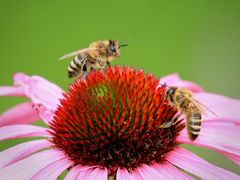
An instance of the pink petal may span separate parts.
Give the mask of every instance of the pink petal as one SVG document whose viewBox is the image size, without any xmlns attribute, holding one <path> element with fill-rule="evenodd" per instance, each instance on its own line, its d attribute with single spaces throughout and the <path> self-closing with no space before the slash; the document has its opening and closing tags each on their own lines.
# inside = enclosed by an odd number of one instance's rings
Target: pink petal
<svg viewBox="0 0 240 180">
<path fill-rule="evenodd" d="M 161 163 L 155 163 L 149 166 L 145 164 L 143 166 L 143 164 L 138 168 L 131 172 L 128 172 L 128 170 L 124 168 L 119 168 L 117 171 L 117 180 L 121 180 L 130 179 L 134 180 L 153 179 L 159 179 L 159 180 L 163 179 L 163 180 L 167 179 L 172 180 L 179 179 L 183 179 L 187 180 L 192 179 L 191 177 L 185 174 L 170 163 L 168 162 L 165 162 Z"/>
<path fill-rule="evenodd" d="M 55 111 L 56 108 L 59 103 L 59 99 L 63 97 L 62 92 L 63 94 L 63 90 L 56 85 L 39 76 L 28 76 L 22 73 L 16 73 L 14 76 L 14 84 L 20 86 L 24 87 L 24 91 L 26 96 L 30 98 L 34 103 L 35 104 L 39 104 L 45 106 L 47 109 Z"/>
<path fill-rule="evenodd" d="M 48 125 L 49 125 L 51 121 L 52 121 L 55 114 L 55 112 L 51 110 L 48 109 L 42 105 L 34 105 L 34 108 L 38 113 L 41 119 Z"/>
<path fill-rule="evenodd" d="M 78 176 L 80 171 L 79 168 L 80 170 L 82 166 L 80 165 L 73 167 L 70 171 L 65 177 L 64 180 L 70 180 L 77 179 Z"/>
<path fill-rule="evenodd" d="M 94 169 L 89 175 L 87 178 L 87 180 L 97 180 L 95 179 L 102 180 L 108 180 L 108 173 L 106 168 L 94 168 Z"/>
<path fill-rule="evenodd" d="M 229 158 L 231 160 L 237 164 L 240 165 L 240 156 L 239 156 L 229 153 L 224 152 L 223 154 Z"/>
<path fill-rule="evenodd" d="M 230 153 L 234 155 L 240 156 L 240 140 L 239 142 L 240 136 L 240 127 L 235 124 L 234 122 L 222 119 L 221 119 L 217 121 L 203 121 L 202 124 L 202 128 L 199 136 L 195 141 L 191 142 L 187 136 L 186 130 L 182 131 L 182 132 L 177 139 L 180 142 L 193 145 L 205 147 L 215 150 L 219 152 L 226 152 Z"/>
<path fill-rule="evenodd" d="M 138 172 L 140 173 L 142 178 L 145 179 L 157 179 L 161 180 L 170 179 L 174 180 L 177 179 L 188 179 L 186 180 L 193 179 L 189 176 L 188 176 L 176 168 L 171 164 L 167 162 L 162 162 L 164 163 L 155 163 L 149 166 L 150 165 L 143 164 L 138 168 Z"/>
<path fill-rule="evenodd" d="M 23 73 L 19 72 L 17 74 L 16 72 L 13 76 L 14 84 L 16 86 L 21 86 L 25 84 L 25 83 L 29 81 L 30 77 L 27 75 Z"/>
<path fill-rule="evenodd" d="M 156 163 L 154 163 L 154 164 L 150 166 L 156 170 L 154 171 L 158 171 L 158 173 L 160 173 L 163 177 L 163 179 L 174 180 L 178 179 L 185 180 L 193 179 L 193 178 L 187 175 L 178 169 L 170 163 L 166 161 L 167 162 L 160 163 L 162 164 Z"/>
<path fill-rule="evenodd" d="M 39 116 L 49 125 L 53 117 L 55 111 L 60 102 L 59 103 L 59 99 L 63 98 L 63 90 L 56 85 L 39 76 L 29 76 L 23 73 L 16 73 L 13 78 L 14 80 L 14 86 L 12 87 L 0 87 L 0 96 L 3 95 L 8 96 L 6 95 L 21 96 L 25 96 L 31 99 L 31 100 L 36 107 L 35 109 L 39 111 Z"/>
<path fill-rule="evenodd" d="M 86 167 L 82 166 L 84 167 L 79 167 L 78 169 L 74 169 L 76 174 L 78 170 L 78 175 L 76 179 L 82 180 L 86 179 L 87 180 L 97 180 L 95 179 L 102 180 L 108 180 L 108 173 L 106 168 L 99 168 L 92 166 L 93 167 L 84 166 Z M 68 175 L 67 179 L 71 178 Z"/>
<path fill-rule="evenodd" d="M 164 179 L 164 178 L 161 174 L 154 170 L 156 169 L 152 168 L 149 166 L 145 164 L 142 164 L 141 166 L 137 168 L 138 170 L 138 171 L 143 179 Z"/>
<path fill-rule="evenodd" d="M 17 138 L 30 137 L 51 137 L 50 133 L 47 130 L 49 129 L 45 128 L 36 126 L 28 125 L 12 125 L 8 126 L 0 127 L 0 141 Z"/>
<path fill-rule="evenodd" d="M 132 175 L 131 179 L 134 180 L 145 180 L 143 178 L 137 169 L 135 170 L 132 172 L 131 173 L 131 177 Z"/>
<path fill-rule="evenodd" d="M 167 86 L 176 86 L 182 88 L 186 88 L 194 92 L 200 92 L 204 90 L 199 86 L 196 84 L 189 81 L 185 81 L 181 80 L 179 76 L 177 75 L 179 74 L 172 74 L 161 78 L 159 84 L 159 86 L 161 86 L 166 83 Z"/>
<path fill-rule="evenodd" d="M 195 96 L 196 99 L 203 104 L 209 109 L 214 112 L 217 116 L 218 117 L 213 116 L 209 116 L 212 114 L 207 114 L 209 115 L 202 120 L 210 120 L 218 118 L 226 118 L 230 120 L 240 121 L 240 100 L 238 100 L 223 96 L 220 95 L 203 92 L 199 93 L 196 93 Z"/>
<path fill-rule="evenodd" d="M 70 170 L 70 171 L 66 176 L 64 179 L 65 180 L 69 180 L 78 179 L 78 177 L 81 171 L 82 172 L 92 172 L 92 169 L 95 167 L 91 166 L 86 166 L 78 165 L 74 167 Z M 89 170 L 91 171 L 88 171 Z"/>
<path fill-rule="evenodd" d="M 13 87 L 7 86 L 3 86 L 1 87 L 0 88 L 0 96 L 25 96 L 24 89 L 23 87 L 19 86 Z"/>
<path fill-rule="evenodd" d="M 28 103 L 23 103 L 16 106 L 3 113 L 0 117 L 0 126 L 4 126 L 14 124 L 29 124 L 36 121 L 36 120 L 40 119 L 40 118 L 36 110 L 33 109 L 33 103 L 31 102 L 26 102 Z"/>
<path fill-rule="evenodd" d="M 134 180 L 144 180 L 139 171 L 137 170 L 139 169 L 136 169 L 131 172 L 130 172 L 125 168 L 119 168 L 117 171 L 116 179 L 119 180 L 123 180 L 127 179 L 131 180 L 129 179 Z"/>
<path fill-rule="evenodd" d="M 58 178 L 63 172 L 64 171 L 68 168 L 74 164 L 74 162 L 70 160 L 66 157 L 65 158 L 58 160 L 47 166 L 31 178 L 31 180 L 49 179 L 53 179 L 53 180 Z"/>
<path fill-rule="evenodd" d="M 126 168 L 118 168 L 116 178 L 116 180 L 124 180 L 129 179 L 130 180 L 132 176 L 128 171 Z"/>
<path fill-rule="evenodd" d="M 202 179 L 224 179 L 222 180 L 229 179 L 239 179 L 240 177 L 240 176 L 211 164 L 206 161 L 205 160 L 186 150 L 182 148 L 178 147 L 171 151 L 166 158 L 166 159 L 174 165 L 195 175 Z"/>
<path fill-rule="evenodd" d="M 20 144 L 19 144 L 13 147 L 0 152 L 0 168 L 2 168 L 12 164 L 22 159 L 36 151 L 49 147 L 52 145 L 49 141 L 45 140 L 35 140 L 33 141 L 28 142 Z"/>
<path fill-rule="evenodd" d="M 171 74 L 167 75 L 163 77 L 162 76 L 160 80 L 162 84 L 163 83 L 164 83 L 172 85 L 173 84 L 176 82 L 180 81 L 181 80 L 178 74 Z"/>
<path fill-rule="evenodd" d="M 65 180 L 79 179 L 84 180 L 84 179 L 89 180 L 107 180 L 108 178 L 108 173 L 106 168 L 100 168 L 93 166 L 83 166 L 79 165 L 75 167 L 66 175 Z"/>
<path fill-rule="evenodd" d="M 55 150 L 44 150 L 46 151 L 39 152 L 30 156 L 11 165 L 4 168 L 0 169 L 0 179 L 29 179 L 35 175 L 40 171 L 49 165 L 61 159 L 65 158 L 65 154 L 63 152 Z"/>
<path fill-rule="evenodd" d="M 84 171 L 81 171 L 78 175 L 77 180 L 87 180 L 91 173 L 92 173 L 93 169 L 88 169 Z"/>
</svg>

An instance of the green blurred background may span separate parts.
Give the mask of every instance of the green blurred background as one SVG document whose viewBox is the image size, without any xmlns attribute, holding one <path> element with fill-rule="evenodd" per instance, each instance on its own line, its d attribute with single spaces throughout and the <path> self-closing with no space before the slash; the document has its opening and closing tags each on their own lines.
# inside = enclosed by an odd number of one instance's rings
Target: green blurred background
<svg viewBox="0 0 240 180">
<path fill-rule="evenodd" d="M 12 83 L 11 76 L 16 72 L 22 72 L 40 75 L 57 84 L 65 90 L 72 81 L 67 78 L 66 70 L 70 60 L 58 61 L 58 58 L 64 54 L 80 48 L 86 47 L 93 41 L 113 38 L 120 41 L 129 40 L 129 46 L 122 49 L 122 57 L 112 63 L 131 66 L 144 69 L 145 72 L 151 72 L 159 77 L 176 72 L 183 78 L 196 82 L 209 91 L 222 94 L 236 98 L 240 98 L 239 71 L 240 64 L 239 60 L 240 54 L 240 1 L 203 0 L 199 1 L 162 1 L 158 0 L 132 1 L 127 0 L 115 1 L 111 0 L 101 1 L 73 0 L 69 1 L 57 0 L 39 0 L 33 1 L 19 0 L 0 0 L 0 85 L 8 85 Z M 184 146 L 200 156 L 215 164 L 240 174 L 239 167 L 231 162 L 221 155 L 205 149 L 188 146 Z M 0 97 L 0 113 L 15 104 L 26 100 L 7 97 Z M 11 146 L 17 141 L 8 141 L 0 144 L 1 149 Z"/>
</svg>

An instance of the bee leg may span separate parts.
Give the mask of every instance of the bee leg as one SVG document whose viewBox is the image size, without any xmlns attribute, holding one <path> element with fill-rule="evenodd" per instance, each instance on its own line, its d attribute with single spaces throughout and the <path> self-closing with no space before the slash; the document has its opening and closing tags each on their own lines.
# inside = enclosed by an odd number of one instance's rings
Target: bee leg
<svg viewBox="0 0 240 180">
<path fill-rule="evenodd" d="M 183 113 L 182 112 L 180 113 L 172 119 L 172 125 L 174 125 L 178 122 L 180 115 L 181 117 Z"/>
<path fill-rule="evenodd" d="M 111 65 L 109 61 L 105 62 L 107 63 L 108 67 L 111 67 Z"/>
<path fill-rule="evenodd" d="M 81 78 L 86 79 L 87 77 L 87 72 L 83 72 L 83 77 Z"/>
<path fill-rule="evenodd" d="M 171 121 L 166 122 L 159 126 L 157 127 L 162 128 L 167 128 L 171 127 L 171 126 L 176 124 L 178 122 L 179 118 L 183 113 L 179 113 L 177 116 L 173 117 Z"/>
<path fill-rule="evenodd" d="M 164 123 L 161 125 L 157 127 L 159 128 L 167 128 L 171 127 L 172 123 L 173 122 L 169 121 Z"/>
<path fill-rule="evenodd" d="M 80 71 L 79 72 L 77 76 L 77 80 L 78 78 L 82 79 L 86 79 L 87 75 L 87 68 L 86 64 L 82 64 L 84 65 L 82 66 Z"/>
<path fill-rule="evenodd" d="M 83 79 L 83 74 L 78 74 L 76 77 L 76 79 Z"/>
<path fill-rule="evenodd" d="M 82 72 L 84 73 L 79 74 L 76 79 L 86 79 L 87 75 L 87 72 Z"/>
<path fill-rule="evenodd" d="M 98 59 L 98 63 L 102 68 L 104 66 L 102 60 L 100 59 Z"/>
<path fill-rule="evenodd" d="M 88 65 L 84 64 L 83 69 L 83 79 L 86 79 L 87 75 L 87 66 Z"/>
</svg>

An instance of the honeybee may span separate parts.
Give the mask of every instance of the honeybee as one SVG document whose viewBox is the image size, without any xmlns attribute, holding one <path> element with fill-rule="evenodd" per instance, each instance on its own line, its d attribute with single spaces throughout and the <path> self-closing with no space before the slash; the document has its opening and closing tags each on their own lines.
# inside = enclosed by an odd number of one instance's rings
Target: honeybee
<svg viewBox="0 0 240 180">
<path fill-rule="evenodd" d="M 102 41 L 98 41 L 91 43 L 89 47 L 87 48 L 81 49 L 65 55 L 60 58 L 59 60 L 65 59 L 70 57 L 75 56 L 73 60 L 71 62 L 68 67 L 68 76 L 69 78 L 76 77 L 84 77 L 87 75 L 88 69 L 93 70 L 102 69 L 106 67 L 106 65 L 110 67 L 110 63 L 112 60 L 120 57 L 120 48 L 124 46 L 128 46 L 125 44 L 120 45 L 118 41 L 112 40 L 104 40 Z"/>
<path fill-rule="evenodd" d="M 191 141 L 194 141 L 198 136 L 200 134 L 202 117 L 202 113 L 205 113 L 210 112 L 216 116 L 217 115 L 208 109 L 202 104 L 192 97 L 192 92 L 189 90 L 184 88 L 180 88 L 172 86 L 173 87 L 168 87 L 167 91 L 166 92 L 166 99 L 174 105 L 180 112 L 185 114 L 186 116 L 186 121 L 185 126 L 187 130 L 188 136 Z M 170 125 L 175 122 L 169 122 L 165 124 L 167 125 L 165 126 L 170 126 Z M 176 117 L 175 120 L 173 121 L 176 121 Z"/>
</svg>

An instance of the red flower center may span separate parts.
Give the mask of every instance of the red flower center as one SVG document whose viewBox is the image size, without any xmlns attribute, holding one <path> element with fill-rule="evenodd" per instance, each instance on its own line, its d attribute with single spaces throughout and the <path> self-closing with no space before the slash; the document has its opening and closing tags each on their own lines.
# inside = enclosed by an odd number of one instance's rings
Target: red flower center
<svg viewBox="0 0 240 180">
<path fill-rule="evenodd" d="M 183 128 L 183 124 L 180 120 L 175 124 L 165 128 L 160 126 L 173 120 L 176 116 L 177 110 L 169 104 L 165 97 L 166 90 L 164 86 L 157 88 L 159 80 L 150 75 L 145 75 L 142 70 L 137 71 L 131 68 L 125 68 L 116 67 L 108 68 L 104 73 L 99 71 L 90 73 L 85 81 L 80 79 L 73 84 L 69 86 L 69 92 L 65 94 L 65 98 L 61 100 L 61 106 L 57 109 L 54 120 L 51 126 L 53 137 L 52 141 L 54 142 L 55 146 L 63 150 L 76 164 L 91 165 L 96 165 L 106 167 L 110 170 L 110 174 L 114 173 L 117 168 L 124 167 L 130 170 L 142 163 L 150 164 L 152 162 L 159 162 L 163 160 L 166 153 L 172 150 L 176 144 L 176 137 Z"/>
</svg>

